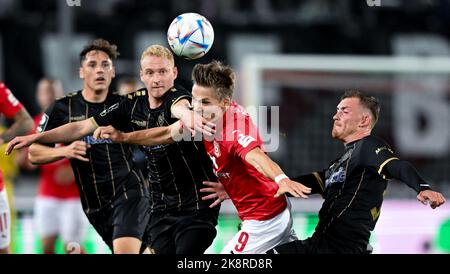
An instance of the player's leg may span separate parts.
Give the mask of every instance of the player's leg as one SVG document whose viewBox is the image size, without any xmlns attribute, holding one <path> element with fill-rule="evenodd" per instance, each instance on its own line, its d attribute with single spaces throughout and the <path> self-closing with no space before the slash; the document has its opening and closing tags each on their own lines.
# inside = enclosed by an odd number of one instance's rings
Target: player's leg
<svg viewBox="0 0 450 274">
<path fill-rule="evenodd" d="M 11 216 L 10 211 L 6 190 L 7 189 L 3 189 L 0 193 L 0 254 L 9 254 L 10 236 Z"/>
<path fill-rule="evenodd" d="M 55 254 L 55 244 L 59 233 L 60 213 L 60 207 L 58 203 L 57 199 L 46 197 L 37 197 L 35 202 L 34 209 L 34 222 L 36 229 L 37 233 L 41 239 L 42 248 L 44 254 Z"/>
<path fill-rule="evenodd" d="M 82 246 L 82 241 L 85 235 L 88 223 L 81 206 L 81 201 L 76 198 L 72 199 L 66 199 L 61 202 L 61 210 L 60 235 L 65 247 L 65 252 L 71 254 L 85 254 L 84 250 Z"/>
<path fill-rule="evenodd" d="M 298 239 L 297 238 L 292 228 L 292 217 L 288 206 L 284 211 L 271 219 L 262 221 L 254 220 L 246 220 L 242 222 L 242 228 L 224 248 L 221 253 L 226 254 L 232 253 L 233 254 L 264 254 L 267 250 L 271 249 L 280 244 Z"/>
<path fill-rule="evenodd" d="M 175 238 L 176 254 L 203 254 L 206 250 L 212 243 L 217 233 L 215 228 L 211 226 L 206 226 L 204 227 L 192 228 L 188 228 L 188 229 L 177 234 Z"/>
<path fill-rule="evenodd" d="M 115 238 L 113 241 L 113 246 L 114 254 L 139 254 L 140 252 L 141 247 L 142 243 L 141 239 L 133 237 L 121 237 L 119 238 Z"/>
<path fill-rule="evenodd" d="M 176 249 L 175 250 L 175 254 L 203 254 L 212 243 L 217 233 L 215 226 L 217 226 L 218 210 L 207 209 L 203 209 L 190 214 L 183 214 L 182 216 L 178 216 L 176 224 L 174 228 L 173 240 L 174 240 Z"/>
<path fill-rule="evenodd" d="M 173 238 L 175 226 L 176 226 L 177 218 L 176 218 L 167 214 L 153 213 L 150 219 L 149 224 L 147 229 L 149 246 L 155 254 L 176 254 L 175 243 Z"/>
<path fill-rule="evenodd" d="M 141 196 L 140 190 L 132 191 L 134 190 L 127 190 L 127 197 L 121 197 L 115 202 L 115 206 L 113 214 L 113 226 L 114 230 L 113 235 L 113 249 L 115 254 L 139 254 L 143 251 L 142 246 L 142 241 L 146 242 L 146 229 L 150 218 L 149 209 L 150 202 L 148 196 Z"/>
</svg>

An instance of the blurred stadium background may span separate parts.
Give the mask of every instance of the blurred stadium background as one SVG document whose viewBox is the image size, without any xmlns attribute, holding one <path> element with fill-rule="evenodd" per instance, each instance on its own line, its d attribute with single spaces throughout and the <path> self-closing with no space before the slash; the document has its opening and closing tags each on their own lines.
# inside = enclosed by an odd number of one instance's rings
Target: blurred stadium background
<svg viewBox="0 0 450 274">
<path fill-rule="evenodd" d="M 208 17 L 215 30 L 215 42 L 210 52 L 200 60 L 190 61 L 176 58 L 180 84 L 190 87 L 190 71 L 197 62 L 205 63 L 213 59 L 223 60 L 239 72 L 236 100 L 246 106 L 269 106 L 268 120 L 279 117 L 279 123 L 269 123 L 266 142 L 277 147 L 269 154 L 292 176 L 323 168 L 342 152 L 342 145 L 330 138 L 332 119 L 339 96 L 347 89 L 355 88 L 377 95 L 382 103 L 382 114 L 374 133 L 389 141 L 401 158 L 409 160 L 448 200 L 450 195 L 450 0 L 338 0 L 193 0 L 189 1 L 167 0 L 90 0 L 0 0 L 0 76 L 34 116 L 39 111 L 34 96 L 37 81 L 45 75 L 62 80 L 66 92 L 77 90 L 82 86 L 78 78 L 78 53 L 86 42 L 97 37 L 103 37 L 118 45 L 121 55 L 115 64 L 118 78 L 125 76 L 138 76 L 140 54 L 148 45 L 157 43 L 167 46 L 165 33 L 172 19 L 182 12 L 196 12 Z M 388 188 L 380 219 L 371 240 L 375 253 L 450 253 L 450 206 L 446 205 L 434 211 L 415 202 L 415 192 L 398 182 L 392 182 Z M 17 217 L 13 229 L 12 247 L 14 253 L 40 253 L 41 249 L 33 228 L 33 207 L 38 173 L 22 171 L 9 162 L 10 193 L 14 193 L 13 202 Z M 321 200 L 312 198 L 305 201 L 294 201 L 295 230 L 301 239 L 309 236 L 314 229 Z M 238 220 L 232 205 L 226 202 L 223 207 L 216 240 L 207 252 L 216 253 L 237 230 Z M 108 253 L 93 229 L 89 228 L 84 245 L 89 253 Z M 8 159 L 2 159 L 1 167 L 6 168 Z"/>
</svg>

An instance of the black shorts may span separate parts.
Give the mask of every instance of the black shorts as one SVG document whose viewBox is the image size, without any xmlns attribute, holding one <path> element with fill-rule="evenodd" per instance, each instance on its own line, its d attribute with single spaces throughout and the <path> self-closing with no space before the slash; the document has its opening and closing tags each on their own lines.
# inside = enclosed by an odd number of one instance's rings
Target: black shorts
<svg viewBox="0 0 450 274">
<path fill-rule="evenodd" d="M 358 254 L 371 253 L 367 249 L 360 246 L 354 246 L 344 245 L 335 241 L 332 237 L 323 235 L 321 236 L 315 236 L 308 238 L 304 240 L 298 240 L 287 243 L 277 246 L 273 249 L 268 251 L 267 253 L 272 254 L 338 254 Z"/>
<path fill-rule="evenodd" d="M 127 190 L 127 195 L 123 194 L 114 201 L 113 207 L 108 207 L 94 213 L 87 214 L 88 219 L 98 233 L 113 252 L 113 240 L 122 237 L 132 237 L 140 239 L 143 242 L 141 251 L 148 246 L 147 228 L 150 216 L 150 208 L 149 197 L 140 193 L 140 188 L 135 191 Z"/>
<path fill-rule="evenodd" d="M 210 209 L 206 209 L 160 213 L 152 213 L 148 230 L 150 246 L 156 254 L 203 254 L 207 248 L 211 245 L 216 235 L 216 228 L 219 212 L 219 208 Z"/>
</svg>

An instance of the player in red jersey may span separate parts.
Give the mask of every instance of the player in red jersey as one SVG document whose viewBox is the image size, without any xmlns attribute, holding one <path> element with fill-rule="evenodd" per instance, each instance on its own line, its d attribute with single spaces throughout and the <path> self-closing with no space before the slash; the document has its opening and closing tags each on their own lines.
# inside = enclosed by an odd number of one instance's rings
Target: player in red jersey
<svg viewBox="0 0 450 274">
<path fill-rule="evenodd" d="M 194 83 L 193 90 L 193 110 L 217 125 L 214 138 L 204 138 L 205 147 L 212 160 L 214 169 L 220 182 L 236 207 L 242 221 L 242 228 L 224 248 L 221 253 L 263 253 L 276 243 L 292 241 L 296 238 L 292 228 L 292 218 L 287 197 L 283 194 L 287 192 L 296 197 L 307 198 L 306 194 L 310 194 L 310 189 L 299 183 L 290 180 L 276 163 L 271 160 L 263 150 L 263 143 L 256 127 L 249 116 L 242 107 L 232 100 L 234 88 L 235 74 L 232 69 L 216 61 L 206 64 L 199 64 L 195 66 L 192 75 Z M 208 198 L 216 197 L 214 194 Z"/>
<path fill-rule="evenodd" d="M 23 106 L 6 86 L 3 82 L 0 81 L 0 111 L 7 119 L 14 119 L 14 123 L 4 132 L 0 136 L 0 144 L 10 141 L 15 135 L 22 135 L 30 131 L 33 126 L 33 120 Z M 5 253 L 9 253 L 10 235 L 10 230 L 11 218 L 6 191 L 3 180 L 2 174 L 0 169 L 0 254 Z"/>
<path fill-rule="evenodd" d="M 221 253 L 262 253 L 283 242 L 285 243 L 296 239 L 292 226 L 292 219 L 289 203 L 284 193 L 289 192 L 292 196 L 307 198 L 306 194 L 310 194 L 310 189 L 299 183 L 290 180 L 283 172 L 280 167 L 265 154 L 262 147 L 262 141 L 255 126 L 247 113 L 236 103 L 232 101 L 235 75 L 232 69 L 217 61 L 204 65 L 196 65 L 193 72 L 194 85 L 193 90 L 193 105 L 194 111 L 216 125 L 216 131 L 213 138 L 204 137 L 205 147 L 213 163 L 213 168 L 221 183 L 205 182 L 210 187 L 203 189 L 203 192 L 215 192 L 203 198 L 218 198 L 211 206 L 217 205 L 225 198 L 229 196 L 238 210 L 239 217 L 243 220 L 242 228 L 224 248 Z M 94 136 L 132 143 L 141 143 L 150 140 L 151 133 L 145 138 L 145 130 L 131 133 L 121 133 L 109 127 L 103 129 L 99 128 Z"/>
<path fill-rule="evenodd" d="M 35 224 L 38 234 L 41 238 L 43 250 L 44 254 L 51 254 L 55 253 L 55 246 L 58 236 L 63 241 L 66 252 L 72 252 L 74 247 L 76 252 L 82 254 L 81 243 L 88 224 L 81 205 L 80 196 L 75 181 L 72 169 L 68 157 L 48 164 L 40 165 L 40 176 L 37 196 L 34 209 L 35 217 Z M 38 127 L 43 116 L 44 111 L 59 97 L 65 96 L 60 81 L 45 78 L 40 80 L 37 86 L 36 98 L 42 112 L 34 117 L 35 128 Z M 27 155 L 27 150 L 23 150 L 21 164 L 31 169 L 35 168 L 28 159 Z M 70 153 L 71 147 L 70 145 L 64 148 Z M 55 148 L 46 147 L 49 153 Z M 73 146 L 80 141 L 75 141 Z"/>
</svg>

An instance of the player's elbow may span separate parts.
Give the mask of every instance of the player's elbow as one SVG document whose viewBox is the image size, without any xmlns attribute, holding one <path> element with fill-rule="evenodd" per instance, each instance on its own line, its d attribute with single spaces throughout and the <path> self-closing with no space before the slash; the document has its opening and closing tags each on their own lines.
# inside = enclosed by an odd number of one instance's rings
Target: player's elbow
<svg viewBox="0 0 450 274">
<path fill-rule="evenodd" d="M 22 123 L 21 123 L 23 126 L 23 131 L 26 133 L 31 132 L 34 128 L 34 123 L 32 119 L 24 119 L 26 120 Z"/>
<path fill-rule="evenodd" d="M 36 153 L 36 152 L 34 148 L 32 147 L 34 146 L 30 146 L 28 153 L 28 160 L 32 163 L 30 164 L 37 165 L 41 164 L 41 163 L 38 156 L 40 154 Z"/>
<path fill-rule="evenodd" d="M 170 144 L 174 142 L 170 129 L 167 127 L 161 134 L 157 139 L 157 143 L 160 144 Z"/>
</svg>

